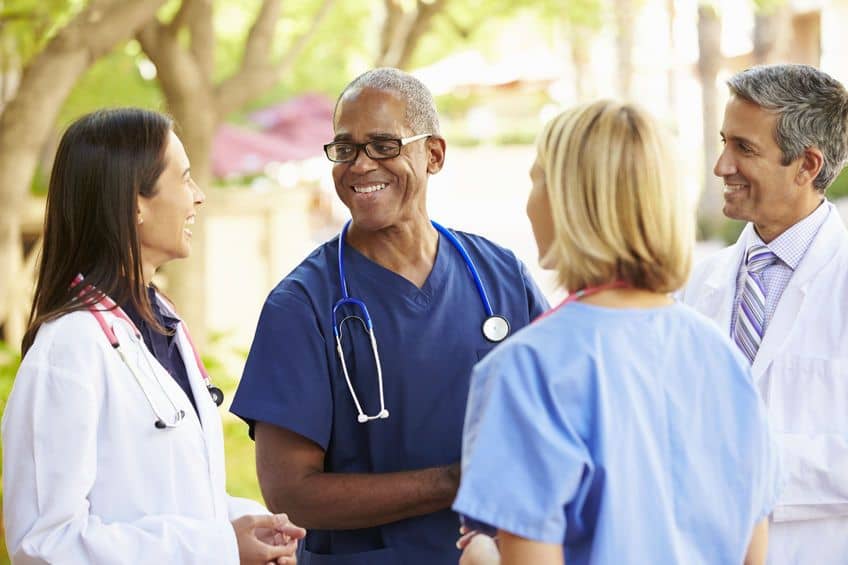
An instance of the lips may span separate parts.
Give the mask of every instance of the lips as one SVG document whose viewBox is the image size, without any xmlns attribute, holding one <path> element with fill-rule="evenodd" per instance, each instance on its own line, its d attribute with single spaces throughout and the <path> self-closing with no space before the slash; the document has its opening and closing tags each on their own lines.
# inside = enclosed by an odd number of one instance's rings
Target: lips
<svg viewBox="0 0 848 565">
<path fill-rule="evenodd" d="M 387 183 L 369 183 L 367 184 L 360 184 L 352 185 L 351 188 L 358 194 L 368 194 L 380 191 L 387 187 Z"/>
<path fill-rule="evenodd" d="M 183 230 L 184 234 L 190 237 L 192 236 L 192 232 L 190 228 L 187 226 L 193 225 L 195 222 L 196 217 L 195 215 L 191 215 L 186 219 L 185 226 Z"/>
<path fill-rule="evenodd" d="M 747 188 L 747 185 L 741 184 L 742 185 L 729 184 L 725 184 L 724 187 L 724 192 L 727 193 L 731 193 L 736 192 L 745 188 Z"/>
</svg>

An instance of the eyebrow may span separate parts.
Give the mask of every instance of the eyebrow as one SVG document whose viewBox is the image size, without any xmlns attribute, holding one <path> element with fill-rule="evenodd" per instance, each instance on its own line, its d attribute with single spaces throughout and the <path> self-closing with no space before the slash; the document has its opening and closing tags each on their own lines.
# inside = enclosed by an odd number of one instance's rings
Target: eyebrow
<svg viewBox="0 0 848 565">
<path fill-rule="evenodd" d="M 366 135 L 366 139 L 371 140 L 399 139 L 400 138 L 397 134 L 384 132 L 371 132 Z M 341 133 L 343 134 L 338 134 L 334 137 L 334 141 L 352 141 L 352 135 L 348 133 Z"/>
<path fill-rule="evenodd" d="M 741 136 L 736 135 L 726 136 L 724 132 L 720 132 L 720 136 L 725 140 L 729 139 L 733 141 L 742 142 L 756 148 L 759 148 L 759 144 L 751 139 Z"/>
</svg>

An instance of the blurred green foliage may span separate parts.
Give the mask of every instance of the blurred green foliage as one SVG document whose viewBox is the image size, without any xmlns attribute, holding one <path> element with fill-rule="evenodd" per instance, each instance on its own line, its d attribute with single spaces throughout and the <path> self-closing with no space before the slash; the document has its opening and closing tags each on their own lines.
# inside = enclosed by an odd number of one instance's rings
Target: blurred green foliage
<svg viewBox="0 0 848 565">
<path fill-rule="evenodd" d="M 262 498 L 256 473 L 254 442 L 249 438 L 247 424 L 230 413 L 223 406 L 220 410 L 223 420 L 227 492 L 231 495 L 254 499 L 262 503 Z M 231 345 L 229 333 L 216 332 L 210 335 L 206 351 L 202 359 L 214 383 L 225 392 L 225 407 L 229 406 L 237 387 L 241 369 L 247 356 L 247 350 Z"/>
<path fill-rule="evenodd" d="M 836 200 L 840 198 L 848 198 L 848 168 L 845 168 L 835 180 L 831 186 L 827 190 L 827 195 L 830 200 Z"/>
<path fill-rule="evenodd" d="M 2 70 L 8 70 L 10 64 L 24 65 L 43 48 L 47 41 L 86 5 L 85 0 L 4 0 L 0 5 L 0 59 L 3 65 Z"/>
</svg>

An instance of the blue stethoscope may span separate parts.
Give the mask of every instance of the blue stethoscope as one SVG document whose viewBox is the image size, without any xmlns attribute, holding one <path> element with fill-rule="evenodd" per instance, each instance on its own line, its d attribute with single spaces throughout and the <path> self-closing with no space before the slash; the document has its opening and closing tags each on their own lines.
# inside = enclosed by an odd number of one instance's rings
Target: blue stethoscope
<svg viewBox="0 0 848 565">
<path fill-rule="evenodd" d="M 365 303 L 361 300 L 349 296 L 344 267 L 344 251 L 346 235 L 351 222 L 347 221 L 339 235 L 338 266 L 342 298 L 333 305 L 332 316 L 333 328 L 338 354 L 345 380 L 358 412 L 357 421 L 364 424 L 371 420 L 389 418 L 389 412 L 385 406 L 382 370 L 372 321 Z M 365 413 L 352 384 L 346 364 L 341 343 L 342 324 L 351 318 L 357 320 L 362 324 L 369 336 L 376 367 L 380 401 L 380 411 L 372 416 Z M 482 335 L 489 341 L 495 343 L 503 341 L 510 334 L 510 325 L 505 317 L 494 314 L 487 294 L 475 265 L 461 242 L 449 231 L 435 221 L 431 221 L 433 227 L 449 241 L 462 257 L 475 284 L 487 316 L 481 326 Z M 344 317 L 339 323 L 337 317 L 338 309 L 346 305 L 352 305 L 359 310 L 361 316 L 352 315 Z"/>
</svg>

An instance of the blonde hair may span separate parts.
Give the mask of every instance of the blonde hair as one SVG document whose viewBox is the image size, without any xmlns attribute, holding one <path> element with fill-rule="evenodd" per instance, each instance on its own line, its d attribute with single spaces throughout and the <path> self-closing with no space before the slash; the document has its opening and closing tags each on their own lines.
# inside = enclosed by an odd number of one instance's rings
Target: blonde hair
<svg viewBox="0 0 848 565">
<path fill-rule="evenodd" d="M 679 180 L 673 152 L 664 129 L 644 111 L 632 105 L 608 101 L 601 101 L 571 109 L 559 115 L 545 126 L 538 140 L 538 161 L 543 170 L 554 230 L 554 240 L 543 261 L 556 268 L 560 285 L 571 291 L 619 280 L 637 288 L 658 292 L 669 292 L 679 289 L 689 276 L 694 238 L 694 214 Z"/>
</svg>

